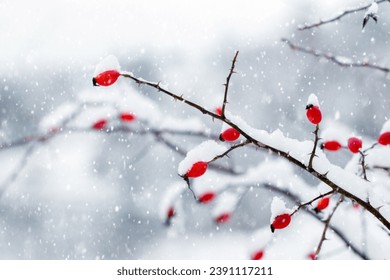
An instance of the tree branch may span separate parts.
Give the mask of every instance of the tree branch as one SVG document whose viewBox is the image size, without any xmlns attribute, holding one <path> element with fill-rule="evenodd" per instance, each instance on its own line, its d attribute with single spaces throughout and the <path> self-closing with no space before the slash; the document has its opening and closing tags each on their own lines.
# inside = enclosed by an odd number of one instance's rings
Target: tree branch
<svg viewBox="0 0 390 280">
<path fill-rule="evenodd" d="M 341 231 L 336 227 L 330 224 L 328 226 L 345 244 L 347 248 L 349 248 L 362 259 L 367 260 L 370 258 L 363 252 L 353 244 L 351 242 L 349 238 Z M 296 195 L 286 190 L 281 189 L 271 184 L 263 184 L 263 187 L 271 191 L 282 195 L 286 197 L 292 201 L 297 204 L 301 204 L 301 199 Z M 321 218 L 321 217 L 317 215 L 317 214 L 305 207 L 301 209 L 306 213 L 313 217 L 315 219 L 322 223 L 326 223 Z"/>
<path fill-rule="evenodd" d="M 363 11 L 367 9 L 371 6 L 372 3 L 370 3 L 363 6 L 355 8 L 345 10 L 338 15 L 325 20 L 321 20 L 317 22 L 309 24 L 305 24 L 300 26 L 298 26 L 298 30 L 302 31 L 304 30 L 308 30 L 317 27 L 333 22 L 340 20 L 340 19 L 349 14 L 353 14 L 358 12 Z M 377 3 L 378 4 L 388 1 L 389 0 L 378 0 Z"/>
<path fill-rule="evenodd" d="M 253 143 L 258 147 L 286 159 L 295 165 L 308 172 L 315 177 L 329 186 L 337 192 L 355 201 L 377 218 L 389 231 L 390 229 L 390 222 L 374 207 L 369 203 L 361 199 L 355 195 L 341 187 L 326 177 L 326 174 L 322 174 L 313 169 L 309 169 L 306 165 L 286 152 L 260 142 L 251 136 L 237 125 L 228 119 L 211 112 L 199 105 L 167 90 L 160 87 L 159 83 L 155 83 L 147 81 L 146 80 L 134 77 L 131 73 L 126 73 L 121 75 L 135 81 L 140 84 L 146 85 L 155 88 L 159 91 L 179 100 L 188 105 L 213 118 L 221 120 L 238 131 L 242 136 L 246 138 L 249 143 Z"/>
<path fill-rule="evenodd" d="M 325 236 L 330 224 L 330 222 L 334 214 L 339 206 L 343 200 L 344 199 L 343 196 L 341 196 L 334 208 L 325 221 L 325 224 L 323 232 L 319 243 L 316 250 L 315 255 L 316 260 L 320 252 L 324 241 L 325 241 L 326 237 L 327 236 Z"/>
<path fill-rule="evenodd" d="M 307 48 L 294 44 L 290 40 L 283 38 L 282 41 L 286 43 L 291 49 L 314 56 L 320 58 L 324 58 L 342 67 L 353 68 L 367 68 L 371 69 L 378 70 L 386 74 L 390 72 L 390 68 L 374 64 L 367 62 L 356 62 L 349 58 L 344 57 L 340 56 L 336 56 L 330 53 L 326 53 L 319 50 L 315 50 L 311 48 L 305 47 Z"/>
<path fill-rule="evenodd" d="M 316 127 L 315 131 L 313 132 L 315 136 L 314 144 L 313 146 L 313 150 L 312 150 L 308 165 L 308 169 L 312 169 L 312 165 L 314 157 L 316 156 L 315 154 L 318 143 L 319 138 L 318 135 L 319 128 L 319 124 L 317 124 Z"/>
<path fill-rule="evenodd" d="M 235 55 L 232 61 L 232 63 L 230 71 L 226 79 L 226 83 L 224 84 L 225 88 L 224 97 L 222 108 L 222 112 L 221 115 L 224 119 L 225 117 L 225 109 L 227 102 L 227 98 L 229 86 L 230 80 L 233 73 L 235 73 L 234 71 L 235 65 L 239 51 L 236 51 Z"/>
</svg>

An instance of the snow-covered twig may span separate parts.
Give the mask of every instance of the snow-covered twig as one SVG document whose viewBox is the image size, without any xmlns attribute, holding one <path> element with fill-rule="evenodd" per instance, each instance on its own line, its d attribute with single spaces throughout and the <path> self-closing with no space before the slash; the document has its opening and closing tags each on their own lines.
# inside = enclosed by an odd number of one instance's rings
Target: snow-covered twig
<svg viewBox="0 0 390 280">
<path fill-rule="evenodd" d="M 324 52 L 307 47 L 303 47 L 295 44 L 289 40 L 284 38 L 281 40 L 286 43 L 292 50 L 294 50 L 315 56 L 315 57 L 324 58 L 342 67 L 355 68 L 367 68 L 380 71 L 386 74 L 390 72 L 390 68 L 388 67 L 382 66 L 367 62 L 353 61 L 352 59 L 340 56 L 332 55 L 334 54 Z"/>
<path fill-rule="evenodd" d="M 344 199 L 344 198 L 345 197 L 341 196 L 330 214 L 329 215 L 327 219 L 325 220 L 325 224 L 323 232 L 319 243 L 316 250 L 315 255 L 316 260 L 317 258 L 320 253 L 323 243 L 326 239 L 326 233 L 329 227 L 331 219 L 339 206 Z"/>
<path fill-rule="evenodd" d="M 251 143 L 251 141 L 247 140 L 243 142 L 238 144 L 232 145 L 228 150 L 221 154 L 216 156 L 210 161 L 208 162 L 210 163 L 215 161 L 228 155 L 229 153 L 238 148 L 243 147 Z"/>
<path fill-rule="evenodd" d="M 230 80 L 233 73 L 235 73 L 234 71 L 235 65 L 239 51 L 236 51 L 234 58 L 233 57 L 231 68 L 228 75 L 226 79 L 226 83 L 224 84 L 225 88 L 224 97 L 222 108 L 221 116 L 224 117 L 225 117 L 225 108 L 227 103 L 227 99 L 229 86 Z"/>
<path fill-rule="evenodd" d="M 369 257 L 351 242 L 350 238 L 349 238 L 339 229 L 333 225 L 329 224 L 328 226 L 342 241 L 346 246 L 348 248 L 349 248 L 362 259 L 367 260 L 369 259 Z M 287 198 L 293 202 L 299 205 L 302 203 L 300 197 L 294 194 L 289 191 L 268 183 L 262 185 L 260 186 L 275 193 L 280 194 Z M 325 221 L 318 215 L 314 212 L 310 210 L 306 207 L 303 207 L 302 210 L 303 211 L 308 214 L 312 217 L 320 222 L 325 223 Z M 383 230 L 387 230 L 384 227 Z"/>
<path fill-rule="evenodd" d="M 130 79 L 141 85 L 144 85 L 152 87 L 165 94 L 188 105 L 213 118 L 220 120 L 237 130 L 241 135 L 247 139 L 248 143 L 252 143 L 259 148 L 280 156 L 286 159 L 295 165 L 308 172 L 315 177 L 326 184 L 338 193 L 355 201 L 359 204 L 379 220 L 386 228 L 390 230 L 390 222 L 372 205 L 328 178 L 327 173 L 323 174 L 313 169 L 308 169 L 307 165 L 300 160 L 291 155 L 290 152 L 279 149 L 268 144 L 265 144 L 253 137 L 250 132 L 245 130 L 235 123 L 227 118 L 221 116 L 204 108 L 204 107 L 185 98 L 181 95 L 176 94 L 168 90 L 161 87 L 159 83 L 152 82 L 136 77 L 130 73 L 122 74 L 122 76 Z M 287 141 L 286 136 L 283 140 Z"/>
<path fill-rule="evenodd" d="M 321 20 L 317 22 L 309 24 L 306 24 L 298 26 L 298 30 L 303 31 L 303 30 L 307 30 L 324 25 L 333 22 L 340 20 L 340 19 L 349 14 L 353 14 L 358 12 L 367 10 L 372 4 L 373 3 L 369 3 L 360 7 L 354 8 L 349 9 L 345 10 L 336 16 L 330 18 L 325 20 Z M 378 4 L 389 1 L 387 0 L 378 0 L 377 3 Z"/>
</svg>

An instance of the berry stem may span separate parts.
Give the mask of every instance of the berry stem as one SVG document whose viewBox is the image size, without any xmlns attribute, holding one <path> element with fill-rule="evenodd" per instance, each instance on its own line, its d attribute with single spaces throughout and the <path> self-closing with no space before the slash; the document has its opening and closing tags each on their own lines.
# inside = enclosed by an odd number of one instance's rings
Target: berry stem
<svg viewBox="0 0 390 280">
<path fill-rule="evenodd" d="M 319 138 L 318 135 L 319 128 L 319 124 L 317 124 L 316 127 L 315 131 L 313 132 L 315 136 L 314 144 L 313 147 L 309 161 L 308 168 L 308 170 L 312 170 L 313 168 L 312 169 L 313 160 L 316 155 L 315 154 L 317 145 L 318 145 Z"/>
</svg>

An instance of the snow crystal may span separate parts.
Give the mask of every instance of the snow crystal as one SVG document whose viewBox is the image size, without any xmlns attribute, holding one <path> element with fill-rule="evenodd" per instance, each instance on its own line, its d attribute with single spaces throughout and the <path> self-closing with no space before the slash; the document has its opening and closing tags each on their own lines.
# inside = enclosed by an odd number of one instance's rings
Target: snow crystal
<svg viewBox="0 0 390 280">
<path fill-rule="evenodd" d="M 120 71 L 120 66 L 117 58 L 113 55 L 109 55 L 106 57 L 98 63 L 95 69 L 94 73 L 94 77 L 101 73 L 105 71 L 111 70 L 115 70 Z"/>
<path fill-rule="evenodd" d="M 308 98 L 307 105 L 311 105 L 320 107 L 319 106 L 319 102 L 318 99 L 316 95 L 312 93 L 313 94 L 310 94 Z"/>
<path fill-rule="evenodd" d="M 183 176 L 191 167 L 195 163 L 201 161 L 208 162 L 216 156 L 224 153 L 227 149 L 226 147 L 212 140 L 208 140 L 203 142 L 199 145 L 188 152 L 186 156 L 180 163 L 178 169 L 178 173 Z"/>
</svg>

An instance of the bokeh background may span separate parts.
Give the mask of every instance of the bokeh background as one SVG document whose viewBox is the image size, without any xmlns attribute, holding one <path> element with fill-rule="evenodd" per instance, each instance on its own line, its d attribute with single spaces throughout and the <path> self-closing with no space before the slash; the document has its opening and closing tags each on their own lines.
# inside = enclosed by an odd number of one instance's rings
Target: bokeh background
<svg viewBox="0 0 390 280">
<path fill-rule="evenodd" d="M 0 141 L 4 142 L 37 133 L 41 119 L 62 104 L 76 100 L 82 92 L 93 91 L 91 80 L 96 64 L 110 53 L 117 57 L 123 69 L 152 81 L 163 81 L 172 90 L 211 109 L 215 108 L 223 99 L 223 87 L 235 50 L 240 52 L 229 95 L 229 110 L 245 119 L 252 126 L 270 131 L 279 128 L 287 135 L 301 140 L 311 138 L 311 126 L 306 122 L 304 111 L 308 95 L 313 92 L 319 97 L 327 122 L 339 122 L 358 134 L 374 139 L 389 116 L 389 77 L 376 70 L 342 68 L 330 62 L 291 50 L 280 38 L 289 38 L 293 42 L 360 61 L 366 59 L 384 66 L 390 65 L 389 41 L 390 5 L 380 5 L 378 25 L 370 21 L 365 30 L 361 31 L 363 13 L 350 14 L 340 21 L 307 31 L 298 31 L 296 26 L 332 16 L 345 9 L 363 4 L 368 1 L 310 1 L 306 0 L 240 1 L 96 1 L 17 1 L 0 0 Z M 177 166 L 182 158 L 162 145 L 142 136 L 133 136 L 123 141 L 116 135 L 86 133 L 67 137 L 57 137 L 34 152 L 25 166 L 18 173 L 18 177 L 6 190 L 0 201 L 0 258 L 5 259 L 181 259 L 246 258 L 247 248 L 243 245 L 251 232 L 269 222 L 269 206 L 272 196 L 262 190 L 245 199 L 230 224 L 219 228 L 209 218 L 210 209 L 200 206 L 193 201 L 190 193 L 183 196 L 185 215 L 180 224 L 168 229 L 160 219 L 158 206 L 167 188 L 181 180 L 177 175 Z M 156 103 L 161 112 L 179 119 L 199 117 L 206 127 L 219 130 L 219 126 L 195 111 L 152 90 L 133 85 L 134 89 Z M 0 188 L 17 167 L 25 146 L 0 152 Z M 264 159 L 265 155 L 243 151 L 233 154 L 234 164 L 243 169 Z M 200 139 L 177 137 L 171 139 L 188 149 L 198 143 Z M 346 164 L 347 155 L 329 156 L 340 165 Z M 148 150 L 142 155 L 138 154 L 141 149 Z M 317 183 L 306 178 L 311 185 Z"/>
</svg>

